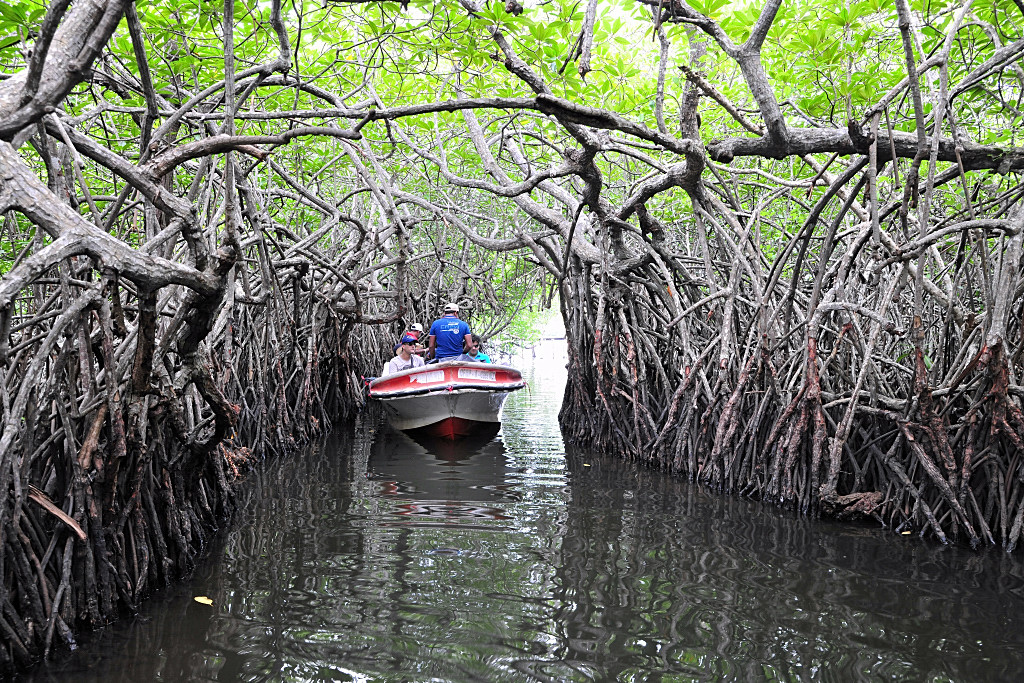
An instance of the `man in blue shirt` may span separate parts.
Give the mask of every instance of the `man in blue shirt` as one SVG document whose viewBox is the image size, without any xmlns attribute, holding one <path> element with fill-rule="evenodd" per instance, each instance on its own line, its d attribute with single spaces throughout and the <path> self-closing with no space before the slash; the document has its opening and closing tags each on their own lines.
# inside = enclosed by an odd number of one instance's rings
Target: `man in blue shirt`
<svg viewBox="0 0 1024 683">
<path fill-rule="evenodd" d="M 433 323 L 429 331 L 427 355 L 430 358 L 435 358 L 440 362 L 453 359 L 462 354 L 465 349 L 470 347 L 472 343 L 470 325 L 458 318 L 459 305 L 452 303 L 447 303 L 444 308 L 444 316 Z"/>
</svg>

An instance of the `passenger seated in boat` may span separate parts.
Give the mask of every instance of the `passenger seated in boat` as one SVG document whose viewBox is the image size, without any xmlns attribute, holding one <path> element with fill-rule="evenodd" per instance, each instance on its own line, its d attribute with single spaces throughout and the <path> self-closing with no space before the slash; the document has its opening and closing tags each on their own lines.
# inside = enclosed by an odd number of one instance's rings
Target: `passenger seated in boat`
<svg viewBox="0 0 1024 683">
<path fill-rule="evenodd" d="M 478 334 L 472 334 L 470 344 L 466 351 L 455 360 L 486 363 L 492 362 L 489 356 L 482 352 L 482 341 Z"/>
<path fill-rule="evenodd" d="M 414 344 L 413 353 L 421 356 L 426 350 L 424 344 L 424 330 L 422 325 L 414 322 L 404 334 L 405 335 L 414 337 L 417 342 Z"/>
<path fill-rule="evenodd" d="M 420 355 L 424 353 L 425 349 L 422 338 L 423 336 L 423 326 L 418 323 L 413 323 L 403 334 L 402 336 L 411 336 L 416 340 L 413 346 L 413 353 Z M 401 343 L 400 341 L 394 345 L 394 351 L 397 355 Z"/>
<path fill-rule="evenodd" d="M 430 328 L 428 339 L 427 358 L 434 358 L 438 361 L 454 360 L 464 352 L 471 344 L 471 330 L 467 322 L 458 319 L 459 306 L 454 303 L 447 303 L 444 308 L 444 316 L 433 323 Z"/>
<path fill-rule="evenodd" d="M 404 335 L 400 341 L 399 347 L 396 356 L 389 361 L 384 367 L 380 376 L 385 376 L 405 370 L 423 366 L 425 363 L 422 357 L 415 355 L 413 351 L 416 339 L 409 335 Z"/>
</svg>

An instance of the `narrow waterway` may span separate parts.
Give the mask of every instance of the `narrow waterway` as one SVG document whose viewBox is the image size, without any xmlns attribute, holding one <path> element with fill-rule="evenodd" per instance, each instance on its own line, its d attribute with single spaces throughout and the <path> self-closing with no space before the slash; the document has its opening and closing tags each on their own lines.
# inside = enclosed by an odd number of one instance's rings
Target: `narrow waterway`
<svg viewBox="0 0 1024 683">
<path fill-rule="evenodd" d="M 912 536 L 896 537 L 875 527 L 808 520 L 760 503 L 716 495 L 665 474 L 563 445 L 556 419 L 564 382 L 564 363 L 555 344 L 522 362 L 532 388 L 508 399 L 502 432 L 491 441 L 457 445 L 418 442 L 365 419 L 287 461 L 271 463 L 252 478 L 232 527 L 189 585 L 163 592 L 138 615 L 90 637 L 79 650 L 22 679 L 38 681 L 506 681 L 867 680 L 970 681 L 1019 680 L 1024 673 L 1024 565 L 1020 556 L 941 547 Z"/>
</svg>

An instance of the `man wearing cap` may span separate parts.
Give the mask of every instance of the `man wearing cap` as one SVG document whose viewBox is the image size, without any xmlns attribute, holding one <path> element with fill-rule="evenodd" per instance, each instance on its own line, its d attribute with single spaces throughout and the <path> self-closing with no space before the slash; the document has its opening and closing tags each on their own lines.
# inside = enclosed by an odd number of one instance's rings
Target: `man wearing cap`
<svg viewBox="0 0 1024 683">
<path fill-rule="evenodd" d="M 447 303 L 444 308 L 444 316 L 433 323 L 429 330 L 427 354 L 428 358 L 435 358 L 439 361 L 452 360 L 461 355 L 465 349 L 471 347 L 471 329 L 467 323 L 458 318 L 459 305 L 452 303 Z"/>
<path fill-rule="evenodd" d="M 413 337 L 416 341 L 413 348 L 413 353 L 416 354 L 421 355 L 425 352 L 424 339 L 424 330 L 422 325 L 414 322 L 404 334 Z"/>
<path fill-rule="evenodd" d="M 396 356 L 389 361 L 384 367 L 380 376 L 386 376 L 401 371 L 423 366 L 425 363 L 422 357 L 414 354 L 413 351 L 416 339 L 409 335 L 405 335 L 400 339 L 400 344 Z"/>
<path fill-rule="evenodd" d="M 415 339 L 412 352 L 415 354 L 423 354 L 425 350 L 423 343 L 423 326 L 418 323 L 412 323 L 404 333 L 403 331 L 403 336 L 409 336 Z M 401 343 L 400 341 L 394 345 L 394 350 L 397 354 Z"/>
</svg>

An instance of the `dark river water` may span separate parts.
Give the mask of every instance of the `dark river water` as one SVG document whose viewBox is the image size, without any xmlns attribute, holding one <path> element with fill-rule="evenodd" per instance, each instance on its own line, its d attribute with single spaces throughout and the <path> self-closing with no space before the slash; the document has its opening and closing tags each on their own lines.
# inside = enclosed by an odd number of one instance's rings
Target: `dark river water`
<svg viewBox="0 0 1024 683">
<path fill-rule="evenodd" d="M 564 361 L 549 348 L 522 365 L 532 387 L 508 399 L 502 432 L 491 441 L 456 446 L 416 442 L 366 418 L 286 461 L 271 462 L 250 481 L 233 524 L 190 584 L 161 592 L 138 615 L 84 639 L 80 650 L 22 678 L 33 681 L 535 681 L 852 680 L 972 681 L 1021 680 L 1024 669 L 1024 564 L 1020 556 L 940 546 L 870 526 L 843 525 L 807 519 L 755 502 L 715 494 L 647 468 L 564 445 L 556 421 L 564 380 Z"/>
</svg>

